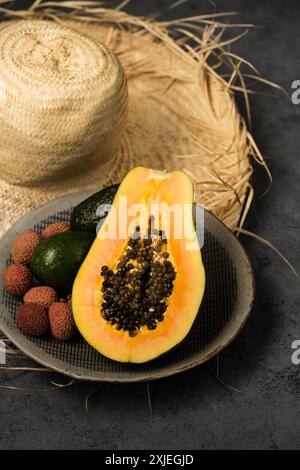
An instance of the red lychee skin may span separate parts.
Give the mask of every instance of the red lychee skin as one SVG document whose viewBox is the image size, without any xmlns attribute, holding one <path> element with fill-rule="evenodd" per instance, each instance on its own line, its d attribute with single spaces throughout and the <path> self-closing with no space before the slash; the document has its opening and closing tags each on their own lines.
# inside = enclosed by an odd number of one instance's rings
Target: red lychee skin
<svg viewBox="0 0 300 470">
<path fill-rule="evenodd" d="M 4 287 L 10 294 L 22 296 L 31 288 L 32 284 L 32 276 L 31 272 L 28 267 L 19 263 L 9 265 L 4 274 L 3 279 Z"/>
<path fill-rule="evenodd" d="M 49 323 L 48 316 L 46 311 L 36 304 L 32 303 L 21 304 L 16 313 L 16 320 L 17 324 L 22 331 L 33 336 L 42 336 L 47 332 L 49 327 Z"/>
<path fill-rule="evenodd" d="M 57 295 L 54 289 L 50 287 L 46 286 L 36 286 L 38 287 L 33 287 L 28 291 L 26 293 L 23 299 L 25 303 L 34 303 L 38 305 L 42 308 L 46 310 L 48 310 L 51 304 L 57 300 Z"/>
<path fill-rule="evenodd" d="M 11 252 L 12 258 L 15 263 L 20 263 L 25 264 L 29 262 L 33 252 L 41 242 L 41 236 L 37 233 L 33 231 L 28 231 L 19 235 L 15 240 L 12 246 Z"/>
<path fill-rule="evenodd" d="M 58 233 L 62 233 L 65 232 L 70 231 L 70 226 L 68 223 L 64 222 L 58 222 L 50 225 L 46 228 L 43 230 L 41 235 L 42 239 L 45 239 Z"/>
<path fill-rule="evenodd" d="M 76 328 L 70 304 L 66 302 L 54 302 L 49 309 L 49 315 L 50 329 L 53 336 L 54 337 L 59 340 L 65 341 L 71 338 L 76 330 Z"/>
</svg>

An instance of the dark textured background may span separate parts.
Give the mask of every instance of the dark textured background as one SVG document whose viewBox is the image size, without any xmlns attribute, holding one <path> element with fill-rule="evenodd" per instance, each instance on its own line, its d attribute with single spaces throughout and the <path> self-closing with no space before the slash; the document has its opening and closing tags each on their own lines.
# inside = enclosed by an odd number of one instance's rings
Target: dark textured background
<svg viewBox="0 0 300 470">
<path fill-rule="evenodd" d="M 154 412 L 151 418 L 147 405 L 146 385 L 142 384 L 125 386 L 103 384 L 91 395 L 89 415 L 84 411 L 84 398 L 92 389 L 91 384 L 80 383 L 64 390 L 48 391 L 50 374 L 18 373 L 10 374 L 0 371 L 0 384 L 21 387 L 20 391 L 0 389 L 0 448 L 127 449 L 181 449 L 300 448 L 300 403 L 299 398 L 300 368 L 291 364 L 291 341 L 300 338 L 300 317 L 299 284 L 286 265 L 271 251 L 257 242 L 243 238 L 253 262 L 256 273 L 257 291 L 254 309 L 246 326 L 235 342 L 220 355 L 222 381 L 238 390 L 220 384 L 208 370 L 216 367 L 214 362 L 181 375 L 151 384 Z M 268 194 L 262 198 L 257 197 L 248 227 L 270 240 L 282 250 L 299 271 L 299 231 L 300 169 L 299 156 L 300 106 L 293 105 L 290 100 L 282 96 L 276 98 L 259 95 L 252 99 L 253 132 L 258 144 L 268 159 L 275 180 Z M 279 0 L 216 0 L 217 11 L 239 11 L 240 15 L 232 21 L 252 23 L 262 26 L 253 30 L 231 49 L 254 63 L 264 76 L 284 86 L 290 95 L 292 81 L 300 78 L 300 2 Z M 198 0 L 189 2 L 177 8 L 171 15 L 181 16 L 212 12 L 212 3 Z M 140 14 L 151 13 L 165 7 L 169 1 L 133 1 L 128 10 Z M 267 185 L 267 180 L 258 169 L 254 178 L 257 195 L 262 194 Z"/>
</svg>

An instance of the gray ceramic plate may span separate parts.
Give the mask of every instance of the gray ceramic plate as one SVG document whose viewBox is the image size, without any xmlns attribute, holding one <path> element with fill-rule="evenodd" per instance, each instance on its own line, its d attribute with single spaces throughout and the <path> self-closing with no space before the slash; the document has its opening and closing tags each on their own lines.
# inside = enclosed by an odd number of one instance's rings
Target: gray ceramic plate
<svg viewBox="0 0 300 470">
<path fill-rule="evenodd" d="M 250 262 L 242 246 L 232 233 L 219 221 L 209 213 L 205 211 L 205 227 L 204 246 L 202 251 L 206 274 L 206 292 L 199 314 L 188 337 L 181 345 L 162 357 L 145 364 L 139 365 L 117 363 L 106 358 L 93 349 L 80 336 L 69 342 L 60 342 L 48 336 L 36 338 L 25 335 L 17 327 L 15 321 L 15 312 L 21 301 L 3 290 L 2 278 L 0 282 L 1 301 L 0 314 L 0 328 L 20 350 L 39 363 L 69 376 L 82 379 L 99 381 L 128 382 L 152 380 L 172 375 L 194 367 L 203 363 L 218 353 L 233 340 L 241 329 L 251 309 L 254 295 L 254 282 Z M 52 222 L 70 219 L 71 208 L 90 195 L 89 191 L 68 195 L 45 204 L 23 217 L 9 230 L 1 240 L 0 261 L 3 270 L 10 262 L 10 248 L 13 241 L 19 233 L 31 229 L 40 231 Z"/>
</svg>

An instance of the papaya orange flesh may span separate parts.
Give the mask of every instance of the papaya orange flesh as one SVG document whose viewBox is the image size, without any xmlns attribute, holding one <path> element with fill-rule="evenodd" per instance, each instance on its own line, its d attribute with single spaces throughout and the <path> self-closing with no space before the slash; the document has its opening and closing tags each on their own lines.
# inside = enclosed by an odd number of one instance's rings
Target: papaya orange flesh
<svg viewBox="0 0 300 470">
<path fill-rule="evenodd" d="M 143 363 L 158 357 L 180 343 L 189 332 L 198 313 L 203 296 L 205 284 L 205 274 L 192 214 L 193 186 L 189 177 L 182 171 L 164 172 L 138 167 L 130 171 L 119 187 L 111 209 L 78 273 L 73 286 L 72 305 L 75 322 L 82 335 L 89 344 L 103 355 L 113 360 L 122 362 Z M 134 245 L 135 253 L 132 260 L 130 254 Z M 131 241 L 133 236 L 137 238 L 135 242 Z"/>
</svg>

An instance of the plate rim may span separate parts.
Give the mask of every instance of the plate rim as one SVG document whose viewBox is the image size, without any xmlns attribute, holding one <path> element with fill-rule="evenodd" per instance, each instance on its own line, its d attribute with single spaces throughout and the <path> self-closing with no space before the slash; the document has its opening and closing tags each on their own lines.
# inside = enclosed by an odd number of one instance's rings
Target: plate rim
<svg viewBox="0 0 300 470">
<path fill-rule="evenodd" d="M 41 358 L 36 356 L 34 352 L 28 351 L 11 333 L 7 330 L 0 317 L 0 329 L 23 354 L 42 366 L 69 377 L 82 380 L 101 382 L 123 383 L 146 382 L 172 376 L 194 368 L 203 364 L 218 354 L 234 341 L 244 326 L 251 312 L 255 296 L 255 278 L 254 273 L 250 259 L 245 249 L 239 240 L 225 224 L 209 211 L 204 208 L 204 215 L 211 223 L 220 224 L 231 242 L 235 243 L 235 247 L 239 250 L 243 257 L 245 271 L 247 271 L 249 301 L 242 316 L 239 324 L 224 342 L 206 354 L 185 364 L 176 369 L 169 367 L 160 371 L 153 370 L 149 371 L 134 372 L 134 376 L 126 374 L 123 378 L 121 372 L 101 372 L 93 371 L 93 374 L 80 374 L 78 366 L 71 366 L 70 370 L 66 367 L 66 363 L 60 359 L 55 358 L 45 351 L 46 359 Z M 18 226 L 21 226 L 23 221 L 31 218 L 48 205 L 52 205 L 58 202 L 68 201 L 73 197 L 83 198 L 82 200 L 95 192 L 95 187 L 94 189 L 72 192 L 46 202 L 23 215 L 2 236 L 0 240 L 2 246 L 3 240 L 8 239 Z M 46 357 L 53 358 L 56 364 L 49 364 Z M 21 337 L 28 338 L 21 331 L 16 329 Z M 6 308 L 1 300 L 0 309 Z M 0 248 L 0 256 L 5 251 Z M 2 287 L 2 280 L 0 280 L 0 286 Z M 35 345 L 37 349 L 41 349 L 39 346 Z M 222 246 L 224 244 L 219 240 Z M 229 251 L 229 255 L 232 260 L 231 255 Z M 61 361 L 61 367 L 58 365 Z M 70 207 L 74 205 L 70 203 Z"/>
</svg>

